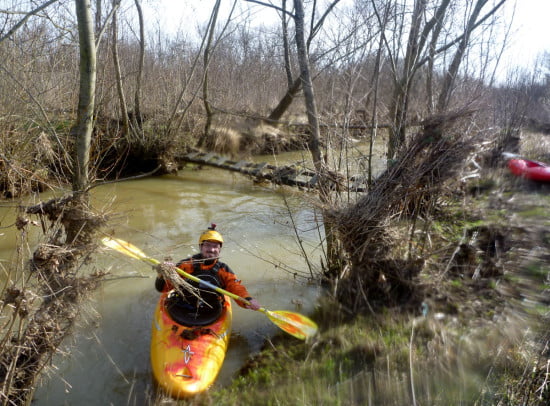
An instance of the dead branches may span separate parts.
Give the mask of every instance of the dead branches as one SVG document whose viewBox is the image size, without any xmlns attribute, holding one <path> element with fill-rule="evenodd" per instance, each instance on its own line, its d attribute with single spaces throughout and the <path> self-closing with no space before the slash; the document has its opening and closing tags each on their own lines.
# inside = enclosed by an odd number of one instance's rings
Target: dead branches
<svg viewBox="0 0 550 406">
<path fill-rule="evenodd" d="M 375 181 L 371 191 L 352 206 L 331 215 L 337 225 L 339 236 L 351 264 L 350 271 L 345 280 L 339 281 L 337 296 L 342 303 L 354 311 L 369 307 L 373 301 L 387 305 L 398 304 L 411 300 L 414 296 L 413 278 L 422 270 L 423 260 L 419 258 L 396 259 L 392 257 L 403 242 L 391 234 L 389 226 L 393 220 L 405 217 L 412 220 L 432 210 L 442 192 L 445 182 L 453 176 L 464 161 L 471 149 L 460 133 L 454 134 L 450 131 L 452 125 L 456 120 L 465 116 L 468 112 L 459 112 L 450 115 L 433 117 L 423 122 L 423 131 L 415 136 L 393 164 Z"/>
</svg>

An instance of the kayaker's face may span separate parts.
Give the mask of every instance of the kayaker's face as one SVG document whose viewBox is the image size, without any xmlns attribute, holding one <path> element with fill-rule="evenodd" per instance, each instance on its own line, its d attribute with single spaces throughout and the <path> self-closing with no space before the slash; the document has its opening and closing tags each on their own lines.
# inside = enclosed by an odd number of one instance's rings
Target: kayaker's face
<svg viewBox="0 0 550 406">
<path fill-rule="evenodd" d="M 201 247 L 201 253 L 204 258 L 211 259 L 219 257 L 220 252 L 221 248 L 221 244 L 217 242 L 210 241 L 206 241 L 201 244 L 200 249 Z"/>
</svg>

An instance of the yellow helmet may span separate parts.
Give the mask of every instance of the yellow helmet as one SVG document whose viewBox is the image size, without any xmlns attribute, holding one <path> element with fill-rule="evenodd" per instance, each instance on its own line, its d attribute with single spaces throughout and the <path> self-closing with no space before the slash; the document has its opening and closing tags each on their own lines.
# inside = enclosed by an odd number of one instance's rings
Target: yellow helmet
<svg viewBox="0 0 550 406">
<path fill-rule="evenodd" d="M 216 224 L 212 223 L 210 227 L 201 234 L 199 238 L 199 245 L 200 245 L 205 241 L 214 241 L 220 243 L 220 245 L 223 245 L 223 238 L 221 234 L 217 231 L 215 230 L 216 226 Z"/>
</svg>

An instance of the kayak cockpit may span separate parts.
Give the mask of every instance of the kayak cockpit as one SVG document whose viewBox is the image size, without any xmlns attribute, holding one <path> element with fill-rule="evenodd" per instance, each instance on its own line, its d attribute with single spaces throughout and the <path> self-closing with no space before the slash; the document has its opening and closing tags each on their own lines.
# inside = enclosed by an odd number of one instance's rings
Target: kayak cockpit
<svg viewBox="0 0 550 406">
<path fill-rule="evenodd" d="M 221 316 L 223 309 L 223 296 L 213 291 L 207 290 L 202 290 L 198 292 L 189 293 L 183 296 L 174 290 L 169 293 L 164 302 L 165 309 L 169 316 L 176 322 L 184 326 L 204 326 L 212 324 Z"/>
</svg>

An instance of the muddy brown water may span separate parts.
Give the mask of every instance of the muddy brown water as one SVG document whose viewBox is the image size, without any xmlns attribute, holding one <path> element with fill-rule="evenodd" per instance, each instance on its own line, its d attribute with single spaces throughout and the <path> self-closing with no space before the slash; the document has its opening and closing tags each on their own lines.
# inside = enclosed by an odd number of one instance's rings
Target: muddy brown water
<svg viewBox="0 0 550 406">
<path fill-rule="evenodd" d="M 201 170 L 186 168 L 177 174 L 122 182 L 94 188 L 92 193 L 94 208 L 116 214 L 110 219 L 108 232 L 137 246 L 150 256 L 160 260 L 169 259 L 178 260 L 198 252 L 198 233 L 212 223 L 216 223 L 225 240 L 221 257 L 245 283 L 252 294 L 269 310 L 289 310 L 307 314 L 312 311 L 320 291 L 316 285 L 305 282 L 310 271 L 298 245 L 292 223 L 296 225 L 305 250 L 314 265 L 322 255 L 316 212 L 301 191 L 290 188 L 256 184 L 243 175 L 206 167 Z M 150 266 L 112 251 L 102 250 L 94 258 L 90 269 L 108 270 L 110 274 L 102 286 L 83 307 L 81 321 L 73 335 L 67 340 L 39 380 L 33 405 L 91 405 L 146 404 L 153 394 L 149 361 L 149 344 L 153 310 L 159 295 L 154 288 L 154 273 Z M 229 350 L 216 384 L 220 386 L 227 385 L 250 356 L 259 351 L 264 342 L 278 330 L 264 314 L 234 307 L 233 327 Z M 0 261 L 14 261 L 13 252 L 18 233 L 13 226 L 0 229 Z M 276 157 L 257 157 L 255 161 L 272 163 L 308 161 L 307 153 L 290 153 Z M 15 209 L 8 204 L 0 208 L 1 225 L 13 224 Z M 40 234 L 37 225 L 29 227 L 29 257 Z M 44 194 L 30 200 L 29 205 L 52 197 Z M 0 276 L 2 282 L 6 277 L 5 273 Z"/>
<path fill-rule="evenodd" d="M 316 258 L 320 255 L 313 209 L 294 196 L 292 190 L 258 186 L 244 176 L 209 168 L 199 171 L 185 169 L 177 175 L 131 181 L 97 188 L 94 192 L 95 207 L 107 207 L 120 214 L 109 225 L 115 236 L 133 243 L 153 258 L 178 260 L 196 252 L 199 233 L 211 223 L 216 223 L 225 240 L 222 257 L 266 308 L 274 310 L 289 310 L 308 313 L 313 307 L 319 289 L 292 274 L 308 275 L 309 271 L 297 245 L 289 217 L 291 212 L 297 224 L 309 255 Z M 92 266 L 111 271 L 108 279 L 85 307 L 83 317 L 88 323 L 83 322 L 53 362 L 53 366 L 42 379 L 33 404 L 38 405 L 74 405 L 143 404 L 148 393 L 152 392 L 149 359 L 149 344 L 152 315 L 158 296 L 154 288 L 154 274 L 151 267 L 115 252 L 103 251 L 98 253 Z M 261 313 L 234 307 L 233 332 L 229 351 L 217 383 L 221 385 L 227 384 L 250 355 L 259 350 L 262 344 L 278 329 Z M 285 196 L 290 206 L 285 206 Z"/>
</svg>

